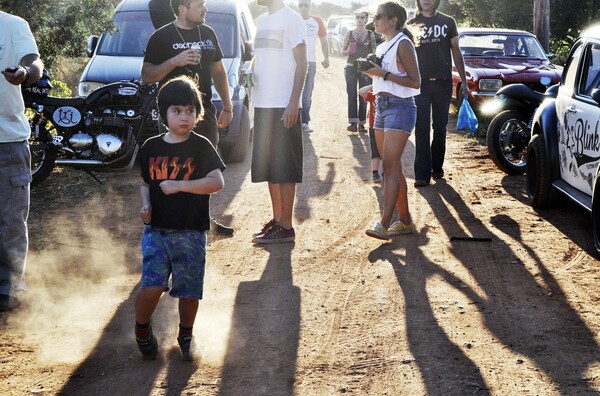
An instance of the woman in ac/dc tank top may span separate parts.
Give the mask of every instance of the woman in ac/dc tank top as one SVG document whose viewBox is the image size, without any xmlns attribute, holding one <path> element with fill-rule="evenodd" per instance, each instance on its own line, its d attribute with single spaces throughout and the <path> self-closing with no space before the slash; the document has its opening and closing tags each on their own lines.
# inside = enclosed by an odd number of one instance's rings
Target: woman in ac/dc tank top
<svg viewBox="0 0 600 396">
<path fill-rule="evenodd" d="M 348 117 L 349 125 L 347 130 L 351 132 L 368 132 L 365 128 L 366 118 L 366 103 L 363 98 L 358 95 L 358 88 L 371 84 L 371 78 L 357 69 L 355 63 L 356 59 L 366 57 L 368 54 L 373 53 L 376 47 L 375 35 L 370 31 L 365 28 L 368 18 L 368 13 L 364 12 L 355 13 L 356 23 L 356 28 L 347 32 L 343 42 L 342 53 L 348 55 L 347 64 L 345 68 L 345 75 L 348 100 Z"/>
</svg>

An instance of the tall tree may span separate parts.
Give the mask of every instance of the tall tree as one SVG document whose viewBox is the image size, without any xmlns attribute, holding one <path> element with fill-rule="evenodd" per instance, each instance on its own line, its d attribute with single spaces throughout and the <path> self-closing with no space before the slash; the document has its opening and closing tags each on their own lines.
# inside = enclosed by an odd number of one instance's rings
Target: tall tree
<svg viewBox="0 0 600 396">
<path fill-rule="evenodd" d="M 19 16 L 27 20 L 37 42 L 41 56 L 47 67 L 51 68 L 59 56 L 71 57 L 84 55 L 85 51 L 87 38 L 91 33 L 99 33 L 112 27 L 111 17 L 115 7 L 119 0 L 25 0 L 21 1 L 7 0 L 0 0 L 0 10 Z"/>
</svg>

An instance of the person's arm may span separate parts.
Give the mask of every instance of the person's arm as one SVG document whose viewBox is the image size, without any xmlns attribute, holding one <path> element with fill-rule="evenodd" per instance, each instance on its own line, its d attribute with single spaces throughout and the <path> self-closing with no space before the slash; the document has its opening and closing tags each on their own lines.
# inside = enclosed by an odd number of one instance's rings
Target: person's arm
<svg viewBox="0 0 600 396">
<path fill-rule="evenodd" d="M 169 59 L 160 64 L 155 64 L 147 62 L 143 63 L 141 71 L 141 78 L 143 82 L 149 84 L 161 81 L 175 68 L 198 63 L 198 50 L 188 49 Z"/>
<path fill-rule="evenodd" d="M 343 46 L 342 47 L 342 54 L 345 55 L 349 55 L 349 48 L 350 40 L 350 36 L 352 33 L 352 31 L 350 29 L 346 34 L 344 38 Z"/>
<path fill-rule="evenodd" d="M 185 192 L 195 194 L 211 194 L 220 191 L 224 186 L 224 181 L 221 170 L 217 168 L 208 173 L 204 178 L 189 180 L 164 180 L 159 185 L 164 194 L 169 195 L 181 192 Z"/>
<path fill-rule="evenodd" d="M 462 89 L 464 97 L 468 97 L 469 92 L 466 78 L 464 60 L 459 44 L 459 39 L 457 35 L 450 40 L 452 59 L 453 57 L 454 64 L 458 72 L 462 82 Z"/>
<path fill-rule="evenodd" d="M 151 208 L 150 198 L 149 187 L 142 178 L 142 180 L 140 188 L 140 192 L 142 204 L 140 211 L 140 216 L 144 224 L 150 224 L 151 220 L 152 206 Z"/>
<path fill-rule="evenodd" d="M 396 58 L 398 63 L 402 64 L 407 74 L 406 76 L 399 76 L 386 71 L 379 66 L 372 62 L 373 67 L 365 71 L 364 73 L 372 77 L 380 77 L 397 84 L 411 88 L 420 88 L 421 81 L 416 52 L 413 46 L 407 40 L 403 40 L 398 44 Z"/>
<path fill-rule="evenodd" d="M 291 96 L 288 104 L 283 114 L 282 119 L 285 128 L 290 128 L 296 124 L 299 114 L 300 98 L 306 77 L 307 69 L 306 44 L 300 43 L 293 50 L 293 54 L 296 65 Z"/>
<path fill-rule="evenodd" d="M 320 39 L 321 47 L 323 55 L 324 60 L 322 61 L 322 65 L 325 69 L 329 67 L 329 48 L 326 36 L 321 36 Z"/>
<path fill-rule="evenodd" d="M 359 89 L 358 94 L 366 100 L 366 96 L 368 93 L 368 92 L 372 91 L 372 84 L 363 87 Z"/>
<path fill-rule="evenodd" d="M 220 128 L 225 128 L 231 121 L 233 117 L 233 108 L 230 96 L 227 74 L 222 60 L 213 63 L 212 74 L 212 78 L 215 88 L 219 95 L 223 103 L 223 107 L 218 119 L 217 126 Z"/>
<path fill-rule="evenodd" d="M 44 66 L 43 63 L 37 54 L 28 54 L 22 58 L 17 68 L 14 72 L 9 72 L 3 69 L 2 73 L 8 82 L 14 85 L 27 84 L 33 83 L 40 79 L 42 76 Z"/>
</svg>

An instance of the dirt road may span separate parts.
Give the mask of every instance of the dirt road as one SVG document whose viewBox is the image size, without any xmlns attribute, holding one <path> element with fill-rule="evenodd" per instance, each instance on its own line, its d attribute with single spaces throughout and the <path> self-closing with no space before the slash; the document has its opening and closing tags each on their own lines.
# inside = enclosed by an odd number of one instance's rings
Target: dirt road
<svg viewBox="0 0 600 396">
<path fill-rule="evenodd" d="M 100 175 L 102 186 L 84 174 L 67 169 L 53 174 L 47 182 L 33 191 L 30 224 L 31 245 L 27 273 L 29 290 L 23 308 L 9 314 L 0 314 L 0 395 L 295 395 L 553 395 L 596 394 L 600 391 L 599 304 L 599 268 L 593 246 L 589 216 L 574 205 L 538 213 L 527 206 L 523 177 L 507 177 L 493 166 L 484 147 L 461 132 L 449 132 L 446 178 L 418 191 L 412 187 L 412 142 L 403 158 L 410 184 L 409 200 L 419 232 L 383 243 L 365 236 L 363 231 L 378 218 L 381 188 L 370 184 L 368 137 L 346 132 L 345 95 L 341 59 L 334 59 L 332 68 L 318 73 L 313 109 L 313 132 L 305 136 L 305 182 L 299 187 L 295 213 L 297 237 L 295 244 L 261 247 L 251 245 L 251 236 L 270 216 L 266 185 L 250 183 L 249 161 L 227 167 L 225 189 L 212 198 L 213 215 L 237 229 L 233 238 L 210 237 L 205 292 L 194 333 L 204 354 L 201 362 L 183 363 L 176 345 L 176 303 L 169 297 L 163 298 L 153 324 L 162 350 L 157 361 L 141 361 L 133 336 L 133 298 L 138 286 L 140 266 L 139 240 L 142 228 L 139 218 L 138 171 Z M 490 241 L 450 240 L 454 236 L 490 237 Z"/>
</svg>

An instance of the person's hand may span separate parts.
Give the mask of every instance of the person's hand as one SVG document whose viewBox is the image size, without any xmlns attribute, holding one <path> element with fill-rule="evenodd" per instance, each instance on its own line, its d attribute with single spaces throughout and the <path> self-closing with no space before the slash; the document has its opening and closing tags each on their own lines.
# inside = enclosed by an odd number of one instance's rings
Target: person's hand
<svg viewBox="0 0 600 396">
<path fill-rule="evenodd" d="M 229 110 L 231 111 L 226 111 L 224 108 L 219 115 L 219 117 L 217 123 L 218 128 L 226 128 L 231 122 L 233 118 L 233 109 Z"/>
<path fill-rule="evenodd" d="M 370 68 L 362 72 L 365 74 L 371 77 L 381 77 L 383 78 L 387 72 L 374 62 L 370 61 L 370 62 L 373 67 Z"/>
<path fill-rule="evenodd" d="M 159 185 L 162 191 L 165 195 L 169 195 L 174 194 L 180 192 L 179 187 L 179 182 L 175 180 L 163 180 Z"/>
<path fill-rule="evenodd" d="M 140 216 L 144 224 L 150 224 L 151 220 L 152 207 L 149 205 L 143 205 L 140 211 Z"/>
<path fill-rule="evenodd" d="M 24 83 L 27 78 L 27 71 L 24 67 L 20 66 L 16 67 L 8 68 L 0 72 L 5 76 L 5 78 L 8 82 L 13 85 L 19 85 Z"/>
<path fill-rule="evenodd" d="M 284 111 L 283 115 L 281 119 L 285 128 L 292 128 L 296 123 L 298 119 L 299 110 L 299 106 L 294 106 L 288 105 Z"/>
<path fill-rule="evenodd" d="M 194 49 L 189 49 L 180 53 L 172 58 L 174 65 L 178 67 L 181 67 L 189 65 L 195 65 L 200 63 L 200 58 L 199 51 Z"/>
<path fill-rule="evenodd" d="M 468 85 L 466 84 L 462 84 L 461 88 L 462 88 L 463 97 L 468 98 L 469 96 L 469 92 Z"/>
<path fill-rule="evenodd" d="M 321 62 L 322 64 L 322 65 L 325 69 L 329 67 L 330 63 L 329 64 L 329 59 L 325 59 Z"/>
</svg>

